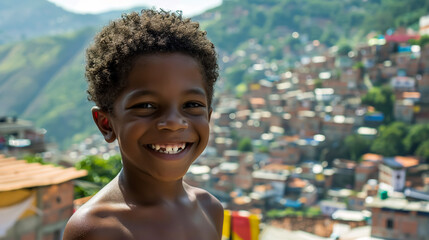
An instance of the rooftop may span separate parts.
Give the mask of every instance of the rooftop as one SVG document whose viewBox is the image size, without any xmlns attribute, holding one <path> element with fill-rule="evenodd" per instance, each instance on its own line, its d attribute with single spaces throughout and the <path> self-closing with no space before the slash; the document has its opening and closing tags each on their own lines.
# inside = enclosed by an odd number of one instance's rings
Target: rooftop
<svg viewBox="0 0 429 240">
<path fill-rule="evenodd" d="M 88 175 L 86 170 L 78 170 L 72 167 L 70 168 L 64 168 L 59 166 L 47 165 L 43 165 L 39 163 L 29 163 L 24 160 L 18 160 L 13 157 L 5 157 L 4 155 L 0 155 L 0 191 L 8 191 L 26 188 L 51 185 L 61 183 Z"/>
<path fill-rule="evenodd" d="M 388 198 L 384 200 L 378 199 L 374 199 L 366 204 L 367 207 L 371 207 L 387 209 L 403 211 L 411 211 L 424 212 L 429 213 L 429 203 L 426 201 L 409 201 L 405 199 L 397 198 Z"/>
</svg>

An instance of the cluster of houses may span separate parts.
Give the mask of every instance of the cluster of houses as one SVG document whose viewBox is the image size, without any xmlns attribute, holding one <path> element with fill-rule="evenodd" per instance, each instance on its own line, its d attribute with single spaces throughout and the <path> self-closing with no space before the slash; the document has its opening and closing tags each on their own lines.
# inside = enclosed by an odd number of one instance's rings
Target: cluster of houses
<svg viewBox="0 0 429 240">
<path fill-rule="evenodd" d="M 364 154 L 359 162 L 341 158 L 329 159 L 323 147 L 339 145 L 350 134 L 359 134 L 369 139 L 377 136 L 377 127 L 383 123 L 384 115 L 361 103 L 361 99 L 373 85 L 386 84 L 391 86 L 395 95 L 394 116 L 396 120 L 411 123 L 429 123 L 429 43 L 423 46 L 410 44 L 412 39 L 418 39 L 429 27 L 429 17 L 422 17 L 420 35 L 401 28 L 386 35 L 371 35 L 366 43 L 349 52 L 340 54 L 335 47 L 322 52 L 320 43 L 312 42 L 313 48 L 321 54 L 310 57 L 303 57 L 301 63 L 293 70 L 285 72 L 275 72 L 276 67 L 262 62 L 252 65 L 253 70 L 267 73 L 265 78 L 247 84 L 247 90 L 240 96 L 226 92 L 219 93 L 214 102 L 209 143 L 202 155 L 190 168 L 184 180 L 192 185 L 206 189 L 218 198 L 231 213 L 231 232 L 238 230 L 232 224 L 239 222 L 237 211 L 247 211 L 253 218 L 245 221 L 260 224 L 253 216 L 258 215 L 262 221 L 259 239 L 356 239 L 368 237 L 375 239 L 427 239 L 429 231 L 429 166 L 416 156 L 384 156 L 372 153 Z M 59 239 L 66 220 L 72 213 L 72 180 L 87 175 L 84 171 L 30 164 L 0 155 L 0 173 L 10 173 L 11 165 L 19 169 L 11 179 L 0 183 L 0 211 L 14 211 L 16 216 L 7 226 L 0 224 L 0 239 Z M 0 120 L 0 150 L 13 151 L 14 147 L 22 149 L 43 140 L 43 131 L 35 131 L 31 124 L 13 119 Z M 75 162 L 85 155 L 98 155 L 107 158 L 118 153 L 117 145 L 104 143 L 102 136 L 93 136 L 74 146 L 66 153 L 70 161 Z M 47 219 L 51 216 L 62 216 L 59 220 Z M 259 229 L 248 229 L 259 234 Z M 30 178 L 41 174 L 45 177 Z M 7 177 L 0 175 L 0 180 Z"/>
<path fill-rule="evenodd" d="M 348 135 L 357 134 L 373 139 L 377 134 L 377 127 L 383 123 L 384 115 L 361 103 L 361 99 L 373 85 L 389 84 L 395 95 L 394 114 L 395 120 L 412 123 L 429 123 L 429 44 L 422 46 L 410 44 L 412 39 L 420 39 L 420 35 L 401 28 L 387 35 L 369 35 L 369 42 L 343 55 L 331 51 L 309 58 L 292 71 L 269 76 L 259 81 L 247 84 L 247 91 L 241 96 L 221 92 L 215 103 L 212 118 L 211 138 L 207 149 L 197 163 L 190 168 L 185 180 L 192 184 L 207 189 L 221 200 L 228 210 L 246 210 L 255 214 L 261 213 L 271 232 L 273 226 L 280 228 L 292 236 L 293 231 L 303 231 L 323 237 L 339 237 L 346 240 L 348 235 L 378 238 L 401 239 L 426 239 L 429 232 L 429 165 L 417 156 L 383 156 L 371 153 L 364 154 L 359 162 L 346 159 L 325 159 L 321 146 L 340 144 Z M 310 217 L 293 215 L 271 218 L 265 214 L 274 209 L 289 209 L 298 212 L 313 207 L 320 207 L 320 216 Z M 270 65 L 261 64 L 256 67 L 262 71 Z M 249 147 L 243 147 L 244 139 L 248 140 Z M 260 234 L 270 240 L 269 232 Z"/>
</svg>

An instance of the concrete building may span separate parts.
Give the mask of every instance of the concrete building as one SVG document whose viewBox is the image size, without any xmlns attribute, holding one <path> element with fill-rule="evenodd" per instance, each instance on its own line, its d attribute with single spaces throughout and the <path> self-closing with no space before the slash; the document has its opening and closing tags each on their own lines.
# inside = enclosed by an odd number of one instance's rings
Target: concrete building
<svg viewBox="0 0 429 240">
<path fill-rule="evenodd" d="M 14 156 L 28 154 L 32 154 L 41 152 L 45 151 L 45 145 L 44 136 L 47 130 L 36 128 L 32 122 L 16 118 L 17 117 L 0 117 L 0 152 L 13 154 Z"/>
<path fill-rule="evenodd" d="M 412 157 L 407 157 L 397 156 L 392 158 L 384 158 L 382 163 L 379 168 L 379 182 L 387 184 L 392 186 L 394 191 L 401 191 L 404 189 L 406 180 L 406 169 L 415 166 L 419 164 L 419 160 Z"/>
<path fill-rule="evenodd" d="M 74 168 L 67 168 L 57 167 L 50 165 L 44 165 L 37 163 L 28 163 L 24 160 L 17 160 L 12 157 L 8 158 L 0 154 L 0 240 L 22 239 L 29 240 L 62 240 L 62 233 L 67 222 L 74 210 L 73 202 L 74 196 L 74 184 L 71 180 L 88 175 L 85 170 L 77 170 Z"/>
<path fill-rule="evenodd" d="M 389 199 L 383 200 L 378 199 L 366 205 L 370 207 L 372 212 L 372 227 L 371 236 L 386 239 L 415 239 L 420 240 L 428 239 L 429 233 L 429 202 L 410 202 L 404 199 L 387 198 Z"/>
</svg>

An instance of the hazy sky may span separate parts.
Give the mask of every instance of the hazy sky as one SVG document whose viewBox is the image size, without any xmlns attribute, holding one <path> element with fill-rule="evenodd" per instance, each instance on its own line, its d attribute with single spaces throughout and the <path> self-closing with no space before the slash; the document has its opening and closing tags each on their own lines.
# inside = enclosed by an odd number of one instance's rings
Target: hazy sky
<svg viewBox="0 0 429 240">
<path fill-rule="evenodd" d="M 177 10 L 182 10 L 184 15 L 189 17 L 202 12 L 208 9 L 212 8 L 221 4 L 222 0 L 47 0 L 54 3 L 69 11 L 80 13 L 98 13 L 107 11 L 112 10 L 122 10 L 133 7 L 140 6 L 145 6 L 159 8 L 176 11 Z"/>
</svg>

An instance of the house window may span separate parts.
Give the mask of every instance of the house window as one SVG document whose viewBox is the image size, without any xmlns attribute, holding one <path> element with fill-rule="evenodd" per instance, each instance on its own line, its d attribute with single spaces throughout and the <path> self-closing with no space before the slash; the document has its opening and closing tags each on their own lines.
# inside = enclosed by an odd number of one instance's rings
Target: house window
<svg viewBox="0 0 429 240">
<path fill-rule="evenodd" d="M 393 219 L 387 219 L 386 223 L 386 227 L 389 229 L 393 229 L 394 225 Z"/>
</svg>

